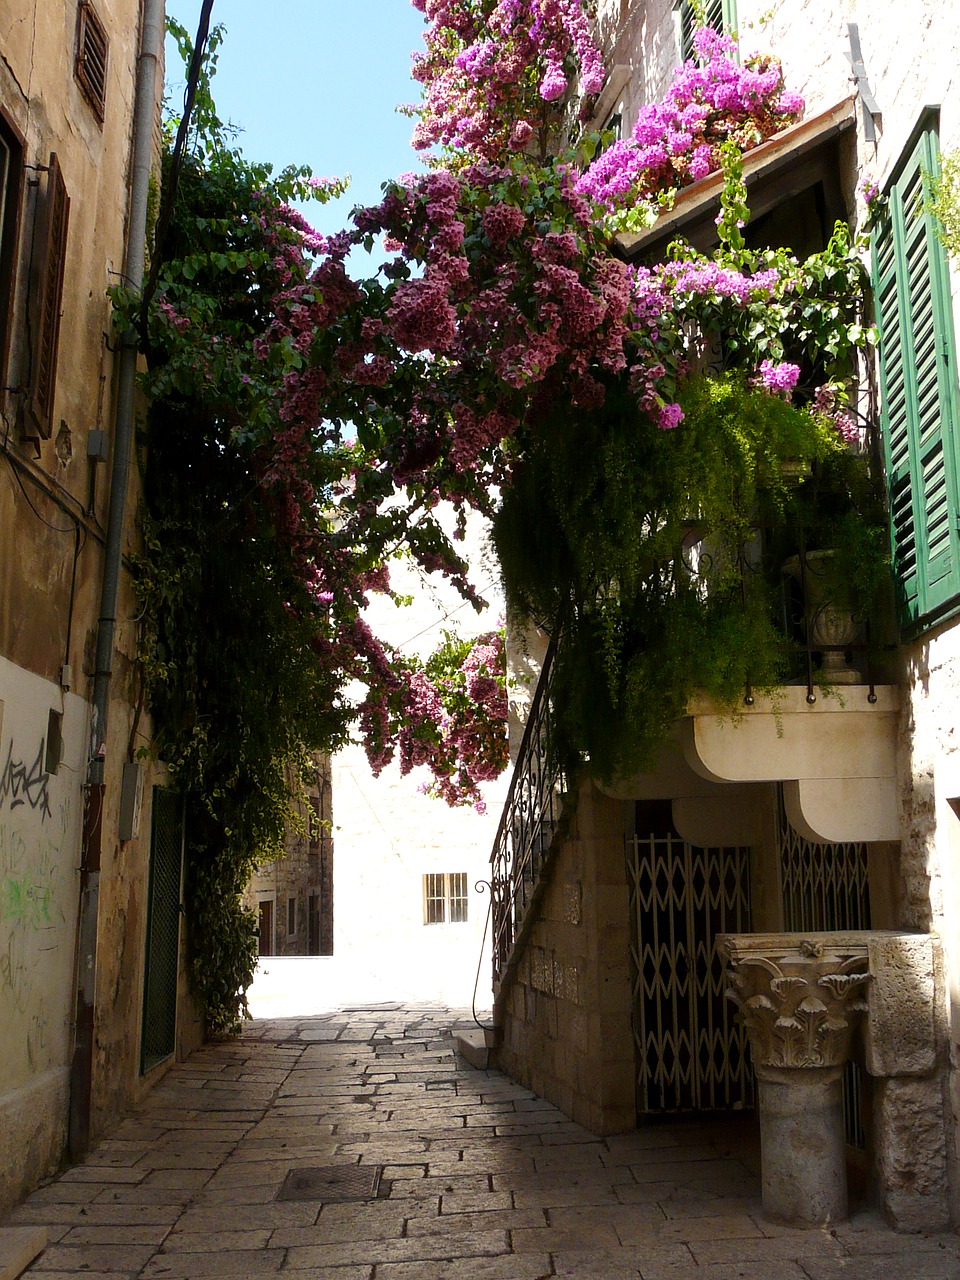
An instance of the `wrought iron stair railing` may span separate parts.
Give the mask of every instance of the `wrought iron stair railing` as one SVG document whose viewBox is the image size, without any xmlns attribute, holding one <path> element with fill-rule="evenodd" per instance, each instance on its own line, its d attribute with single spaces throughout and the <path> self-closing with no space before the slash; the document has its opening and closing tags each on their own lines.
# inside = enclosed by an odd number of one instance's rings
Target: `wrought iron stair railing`
<svg viewBox="0 0 960 1280">
<path fill-rule="evenodd" d="M 535 916 L 534 907 L 543 891 L 543 877 L 565 809 L 566 780 L 553 751 L 553 728 L 550 697 L 554 666 L 555 646 L 551 642 L 537 684 L 491 856 L 492 948 L 494 992 L 498 992 L 522 949 L 523 940 Z"/>
</svg>

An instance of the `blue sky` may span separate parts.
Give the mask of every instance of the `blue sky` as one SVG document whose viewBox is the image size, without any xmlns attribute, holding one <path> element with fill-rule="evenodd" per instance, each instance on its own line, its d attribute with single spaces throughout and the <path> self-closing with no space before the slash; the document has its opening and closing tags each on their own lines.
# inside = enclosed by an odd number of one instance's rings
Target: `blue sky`
<svg viewBox="0 0 960 1280">
<path fill-rule="evenodd" d="M 409 141 L 415 122 L 395 112 L 397 104 L 418 100 L 418 87 L 410 78 L 411 53 L 421 47 L 424 18 L 407 0 L 219 0 L 213 6 L 213 22 L 225 26 L 226 34 L 213 87 L 220 116 L 244 129 L 238 143 L 248 159 L 269 161 L 278 169 L 289 163 L 307 164 L 320 176 L 352 175 L 351 187 L 340 201 L 326 206 L 311 205 L 305 212 L 317 229 L 329 233 L 344 226 L 352 205 L 378 202 L 382 182 L 419 166 Z M 168 0 L 167 11 L 195 34 L 201 0 Z M 167 80 L 176 98 L 183 94 L 183 78 L 178 59 L 168 51 Z"/>
</svg>

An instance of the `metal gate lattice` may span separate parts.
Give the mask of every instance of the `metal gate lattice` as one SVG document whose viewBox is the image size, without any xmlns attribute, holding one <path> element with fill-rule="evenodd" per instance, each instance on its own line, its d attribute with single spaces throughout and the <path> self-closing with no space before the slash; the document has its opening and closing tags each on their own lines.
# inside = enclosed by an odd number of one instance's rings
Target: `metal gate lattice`
<svg viewBox="0 0 960 1280">
<path fill-rule="evenodd" d="M 150 876 L 148 906 L 141 1048 L 141 1073 L 145 1073 L 175 1052 L 183 830 L 183 807 L 181 795 L 173 791 L 158 787 L 153 789 Z"/>
<path fill-rule="evenodd" d="M 871 928 L 867 854 L 865 842 L 815 844 L 795 831 L 787 819 L 782 786 L 778 786 L 778 841 L 785 930 L 792 932 L 862 930 Z M 863 1078 L 860 1066 L 848 1061 L 843 1078 L 843 1106 L 845 1133 L 847 1144 L 863 1151 L 867 1143 L 862 1121 Z"/>
<path fill-rule="evenodd" d="M 671 834 L 627 840 L 627 858 L 630 895 L 635 1045 L 638 1065 L 638 1110 L 641 1114 L 748 1107 L 753 1104 L 753 1077 L 747 1058 L 747 1038 L 725 993 L 724 965 L 714 945 L 717 933 L 750 931 L 749 848 L 696 848 Z"/>
</svg>

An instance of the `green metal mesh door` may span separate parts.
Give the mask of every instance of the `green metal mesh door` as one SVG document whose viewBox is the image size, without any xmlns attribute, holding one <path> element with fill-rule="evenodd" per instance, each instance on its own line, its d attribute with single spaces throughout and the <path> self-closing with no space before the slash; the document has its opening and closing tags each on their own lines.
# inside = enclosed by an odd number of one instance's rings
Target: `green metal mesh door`
<svg viewBox="0 0 960 1280">
<path fill-rule="evenodd" d="M 177 792 L 157 787 L 153 791 L 150 876 L 148 905 L 141 1056 L 141 1073 L 147 1072 L 175 1052 L 183 825 L 183 799 Z"/>
</svg>

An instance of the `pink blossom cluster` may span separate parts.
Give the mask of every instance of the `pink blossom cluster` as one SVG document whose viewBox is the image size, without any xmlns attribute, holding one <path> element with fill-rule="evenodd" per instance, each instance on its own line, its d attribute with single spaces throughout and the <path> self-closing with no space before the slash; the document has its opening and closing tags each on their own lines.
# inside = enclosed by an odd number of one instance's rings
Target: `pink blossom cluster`
<svg viewBox="0 0 960 1280">
<path fill-rule="evenodd" d="M 566 95 L 579 75 L 580 91 L 588 98 L 600 93 L 605 77 L 603 62 L 592 35 L 583 0 L 476 0 L 468 5 L 461 0 L 411 0 L 428 19 L 424 53 L 415 55 L 413 75 L 425 88 L 412 145 L 421 150 L 443 145 L 493 161 L 507 151 L 524 149 L 546 117 L 548 108 Z"/>
<path fill-rule="evenodd" d="M 702 28 L 693 36 L 697 57 L 680 67 L 663 101 L 649 104 L 640 111 L 630 139 L 615 142 L 586 169 L 578 188 L 611 211 L 637 200 L 656 201 L 718 169 L 720 144 L 732 140 L 746 151 L 800 118 L 804 104 L 799 96 L 785 89 L 779 61 L 768 55 L 755 55 L 739 66 L 732 41 L 709 28 Z"/>
<path fill-rule="evenodd" d="M 788 395 L 796 387 L 800 373 L 800 369 L 798 365 L 786 362 L 775 362 L 769 359 L 764 359 L 760 364 L 757 373 L 757 380 L 758 384 L 769 390 Z"/>
<path fill-rule="evenodd" d="M 844 444 L 855 451 L 863 446 L 865 435 L 864 428 L 844 404 L 838 386 L 828 383 L 818 387 L 815 392 L 812 404 L 813 410 L 827 420 Z"/>
<path fill-rule="evenodd" d="M 879 185 L 873 177 L 868 174 L 863 174 L 858 182 L 857 187 L 858 194 L 865 204 L 867 205 L 868 209 L 878 201 L 880 196 L 880 190 Z"/>
<path fill-rule="evenodd" d="M 484 633 L 465 645 L 450 637 L 424 665 L 414 661 L 393 665 L 394 680 L 374 684 L 361 709 L 360 722 L 368 759 L 376 776 L 396 757 L 402 776 L 423 765 L 430 769 L 432 780 L 422 788 L 454 805 L 469 804 L 482 813 L 485 805 L 478 784 L 500 776 L 508 760 L 505 648 L 503 630 Z"/>
</svg>

